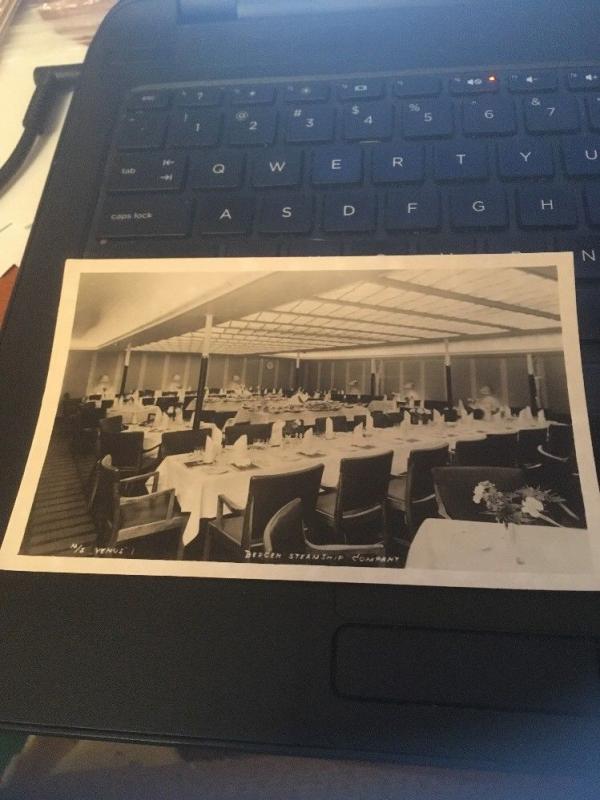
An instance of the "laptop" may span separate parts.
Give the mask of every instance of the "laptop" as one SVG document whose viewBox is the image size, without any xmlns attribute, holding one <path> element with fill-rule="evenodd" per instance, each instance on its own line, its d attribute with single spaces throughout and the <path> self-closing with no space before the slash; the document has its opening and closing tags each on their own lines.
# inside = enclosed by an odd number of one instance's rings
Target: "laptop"
<svg viewBox="0 0 600 800">
<path fill-rule="evenodd" d="M 351 0 L 330 2 L 241 0 L 124 0 L 107 16 L 89 50 L 30 237 L 2 338 L 0 356 L 1 523 L 6 526 L 30 447 L 46 378 L 65 259 L 544 252 L 560 250 L 574 252 L 580 335 L 589 414 L 598 449 L 600 365 L 600 158 L 600 12 L 589 0 L 428 0 Z M 599 728 L 598 597 L 594 592 L 542 591 L 126 576 L 3 572 L 1 609 L 0 724 L 36 732 L 314 754 L 493 762 L 527 756 L 547 765 L 571 760 L 591 767 Z"/>
</svg>

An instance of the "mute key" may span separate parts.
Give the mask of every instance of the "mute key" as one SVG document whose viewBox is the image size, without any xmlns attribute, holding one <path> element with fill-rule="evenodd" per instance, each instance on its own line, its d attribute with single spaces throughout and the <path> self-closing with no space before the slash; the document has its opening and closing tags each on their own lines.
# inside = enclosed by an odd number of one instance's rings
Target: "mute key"
<svg viewBox="0 0 600 800">
<path fill-rule="evenodd" d="M 104 239 L 166 237 L 183 237 L 189 234 L 192 211 L 192 201 L 178 196 L 153 196 L 140 198 L 114 197 L 107 200 L 102 209 L 98 226 L 97 238 Z"/>
</svg>

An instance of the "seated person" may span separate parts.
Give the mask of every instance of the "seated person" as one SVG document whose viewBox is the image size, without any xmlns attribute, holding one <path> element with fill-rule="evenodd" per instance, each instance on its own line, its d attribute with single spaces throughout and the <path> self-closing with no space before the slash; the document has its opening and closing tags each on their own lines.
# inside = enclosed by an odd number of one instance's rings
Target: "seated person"
<svg viewBox="0 0 600 800">
<path fill-rule="evenodd" d="M 298 404 L 303 404 L 309 398 L 308 394 L 304 392 L 301 387 L 290 396 L 289 400 L 291 405 Z"/>
<path fill-rule="evenodd" d="M 401 392 L 401 399 L 405 402 L 411 407 L 414 407 L 415 404 L 420 403 L 420 396 L 416 390 L 415 383 L 410 381 L 405 383 L 403 388 L 403 392 Z"/>
<path fill-rule="evenodd" d="M 114 397 L 115 393 L 114 387 L 107 374 L 104 374 L 99 377 L 98 381 L 90 393 L 90 395 L 101 395 L 103 398 L 108 397 Z"/>
<path fill-rule="evenodd" d="M 179 392 L 182 390 L 183 386 L 181 375 L 175 372 L 172 377 L 171 381 L 167 388 L 167 391 L 172 392 Z"/>
<path fill-rule="evenodd" d="M 226 388 L 227 393 L 242 394 L 243 390 L 243 386 L 239 375 L 233 375 L 232 380 L 228 384 Z"/>
<path fill-rule="evenodd" d="M 497 412 L 500 408 L 500 401 L 493 394 L 491 387 L 486 385 L 479 388 L 478 396 L 472 407 L 481 409 L 487 416 Z"/>
</svg>

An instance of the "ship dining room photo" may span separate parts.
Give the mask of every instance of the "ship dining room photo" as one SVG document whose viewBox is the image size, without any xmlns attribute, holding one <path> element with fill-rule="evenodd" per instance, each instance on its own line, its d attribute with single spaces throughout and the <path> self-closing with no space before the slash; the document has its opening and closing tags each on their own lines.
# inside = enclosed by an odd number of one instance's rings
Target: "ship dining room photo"
<svg viewBox="0 0 600 800">
<path fill-rule="evenodd" d="M 585 572 L 589 559 L 585 512 L 578 475 L 567 381 L 556 267 L 528 267 L 525 255 L 522 266 L 495 270 L 472 268 L 383 268 L 277 269 L 256 260 L 254 270 L 154 271 L 91 272 L 82 274 L 61 395 L 50 444 L 20 552 L 31 555 L 398 568 L 555 573 Z"/>
</svg>

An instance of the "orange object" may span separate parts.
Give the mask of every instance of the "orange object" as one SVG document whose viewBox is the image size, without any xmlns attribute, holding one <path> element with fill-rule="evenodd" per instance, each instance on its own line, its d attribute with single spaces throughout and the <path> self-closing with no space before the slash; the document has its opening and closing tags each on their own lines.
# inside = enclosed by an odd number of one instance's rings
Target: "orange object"
<svg viewBox="0 0 600 800">
<path fill-rule="evenodd" d="M 16 265 L 12 265 L 0 278 L 0 328 L 2 325 L 3 321 L 17 275 L 17 269 Z"/>
</svg>

